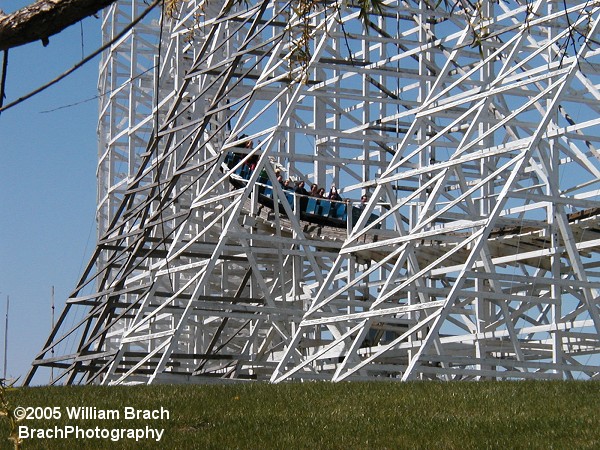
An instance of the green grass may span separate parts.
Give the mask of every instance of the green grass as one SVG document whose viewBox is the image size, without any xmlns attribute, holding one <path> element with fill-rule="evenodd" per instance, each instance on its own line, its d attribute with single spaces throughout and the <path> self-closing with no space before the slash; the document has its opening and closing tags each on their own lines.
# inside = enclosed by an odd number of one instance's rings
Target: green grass
<svg viewBox="0 0 600 450">
<path fill-rule="evenodd" d="M 511 448 L 568 449 L 600 448 L 600 382 L 508 382 L 450 383 L 419 382 L 415 383 L 313 383 L 270 385 L 264 384 L 210 385 L 204 386 L 60 387 L 19 388 L 8 392 L 10 406 L 59 406 L 63 417 L 59 420 L 26 420 L 20 423 L 33 428 L 76 425 L 82 428 L 160 428 L 165 430 L 161 442 L 124 440 L 117 443 L 100 439 L 43 440 L 30 438 L 24 442 L 24 449 L 60 449 L 69 448 L 92 449 L 310 449 L 417 448 L 428 449 Z M 65 411 L 68 406 L 94 406 L 99 409 L 116 409 L 122 411 L 125 406 L 151 410 L 163 407 L 170 411 L 170 420 L 67 420 Z M 0 431 L 1 448 L 12 448 L 6 437 L 9 433 L 7 421 L 3 421 Z"/>
</svg>

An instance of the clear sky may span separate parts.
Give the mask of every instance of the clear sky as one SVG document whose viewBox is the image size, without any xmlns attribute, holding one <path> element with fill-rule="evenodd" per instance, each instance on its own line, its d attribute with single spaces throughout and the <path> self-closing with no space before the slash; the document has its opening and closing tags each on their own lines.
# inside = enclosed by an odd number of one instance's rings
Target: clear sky
<svg viewBox="0 0 600 450">
<path fill-rule="evenodd" d="M 51 287 L 55 286 L 56 314 L 57 318 L 66 299 L 78 280 L 95 244 L 96 167 L 97 155 L 97 84 L 99 59 L 97 58 L 56 85 L 0 115 L 0 206 L 0 307 L 0 377 L 4 370 L 4 338 L 7 296 L 10 296 L 7 375 L 23 379 L 33 358 L 41 348 L 50 331 L 51 321 Z M 64 72 L 100 46 L 100 18 L 89 18 L 52 38 L 46 48 L 39 41 L 9 51 L 5 104 L 18 98 Z M 0 8 L 7 12 L 12 12 L 27 4 L 28 0 L 2 0 Z"/>
</svg>

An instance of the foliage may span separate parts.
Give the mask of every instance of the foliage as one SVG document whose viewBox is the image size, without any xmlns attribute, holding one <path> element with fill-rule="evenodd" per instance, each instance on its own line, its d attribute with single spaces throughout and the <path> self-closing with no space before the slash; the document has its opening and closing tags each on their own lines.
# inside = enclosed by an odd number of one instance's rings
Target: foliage
<svg viewBox="0 0 600 450">
<path fill-rule="evenodd" d="M 385 7 L 383 0 L 358 0 L 359 12 L 359 16 L 363 23 L 366 30 L 370 14 L 381 15 L 384 13 Z"/>
<path fill-rule="evenodd" d="M 170 17 L 174 17 L 176 13 L 179 6 L 179 4 L 181 0 L 164 0 L 164 10 L 166 15 Z"/>
<path fill-rule="evenodd" d="M 372 28 L 371 15 L 380 16 L 385 14 L 387 6 L 384 0 L 345 0 L 333 2 L 324 2 L 317 0 L 292 0 L 290 6 L 290 27 L 289 31 L 291 42 L 290 52 L 288 58 L 290 77 L 296 68 L 301 68 L 298 79 L 304 82 L 308 77 L 307 71 L 312 55 L 311 48 L 314 38 L 314 29 L 313 16 L 321 9 L 331 7 L 341 17 L 341 7 L 348 6 L 357 8 L 366 33 Z M 494 20 L 489 16 L 488 3 L 483 0 L 424 0 L 427 9 L 433 11 L 440 8 L 451 14 L 459 14 L 467 17 L 472 36 L 470 47 L 478 49 L 481 59 L 485 58 L 484 44 L 486 40 L 497 39 L 495 35 L 490 33 L 489 24 Z M 592 23 L 591 13 L 583 9 L 576 18 L 570 18 L 566 0 L 562 0 L 568 32 L 563 40 L 559 44 L 562 53 L 561 60 L 572 50 L 573 55 L 577 53 L 582 45 L 600 44 L 589 35 L 589 29 Z M 525 12 L 524 22 L 528 28 L 530 23 L 539 16 L 534 9 L 534 2 L 530 0 L 524 0 Z M 170 17 L 174 16 L 184 0 L 164 0 L 165 13 Z M 246 2 L 248 0 L 228 0 L 226 8 Z M 582 21 L 575 25 L 579 18 L 586 14 L 590 17 Z M 346 34 L 343 25 L 340 21 L 342 31 Z M 491 4 L 499 0 L 491 0 Z M 417 0 L 411 0 L 418 4 Z"/>
<path fill-rule="evenodd" d="M 141 444 L 130 440 L 117 443 L 96 439 L 73 441 L 25 441 L 23 448 L 62 449 L 78 445 L 88 449 L 186 448 L 229 449 L 309 448 L 346 449 L 379 448 L 452 448 L 468 449 L 483 448 L 597 448 L 600 444 L 600 418 L 597 414 L 600 384 L 596 382 L 492 382 L 458 383 L 422 382 L 406 383 L 310 383 L 260 384 L 112 387 L 90 386 L 22 388 L 8 392 L 11 404 L 22 406 L 86 406 L 109 409 L 131 406 L 144 409 L 167 408 L 171 414 L 169 420 L 119 420 L 30 420 L 23 423 L 38 428 L 71 425 L 86 427 L 164 427 L 166 433 L 160 443 L 145 441 Z M 7 434 L 8 426 L 4 422 L 0 433 Z"/>
<path fill-rule="evenodd" d="M 12 409 L 7 399 L 7 391 L 13 389 L 13 384 L 7 385 L 4 379 L 0 379 L 0 418 L 6 418 L 5 425 L 7 421 L 8 429 L 8 441 L 13 443 L 13 449 L 18 450 L 22 448 L 22 442 L 17 433 L 17 428 L 19 420 L 15 417 L 13 407 Z"/>
<path fill-rule="evenodd" d="M 300 25 L 296 27 L 291 27 L 290 32 L 293 41 L 289 59 L 290 69 L 290 74 L 298 66 L 302 67 L 303 77 L 306 77 L 306 71 L 311 58 L 311 42 L 312 40 L 311 13 L 318 8 L 318 4 L 317 0 L 298 0 L 290 6 L 295 15 L 300 20 Z"/>
<path fill-rule="evenodd" d="M 290 24 L 289 32 L 291 40 L 291 47 L 288 59 L 290 74 L 298 67 L 302 68 L 300 79 L 306 82 L 308 65 L 312 56 L 311 45 L 314 38 L 314 31 L 311 17 L 315 12 L 324 7 L 324 3 L 319 0 L 293 0 L 290 4 Z M 359 8 L 359 17 L 363 24 L 366 32 L 369 28 L 369 18 L 370 14 L 382 15 L 386 7 L 383 0 L 357 0 L 353 6 Z M 164 0 L 164 11 L 167 17 L 175 18 L 181 5 L 186 0 Z M 244 3 L 248 0 L 228 0 L 224 8 L 230 8 L 234 5 Z M 330 4 L 339 15 L 341 5 L 334 2 Z M 193 40 L 193 30 L 189 30 L 189 41 Z M 195 17 L 194 23 L 199 24 L 199 17 Z"/>
</svg>

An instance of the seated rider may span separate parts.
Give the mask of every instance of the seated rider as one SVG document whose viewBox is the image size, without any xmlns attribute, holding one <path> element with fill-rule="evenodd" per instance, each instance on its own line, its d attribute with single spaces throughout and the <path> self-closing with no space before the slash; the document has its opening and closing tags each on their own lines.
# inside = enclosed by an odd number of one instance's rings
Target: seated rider
<svg viewBox="0 0 600 450">
<path fill-rule="evenodd" d="M 365 206 L 368 201 L 368 199 L 367 195 L 362 195 L 360 201 L 360 209 L 364 209 Z"/>
<path fill-rule="evenodd" d="M 283 186 L 284 182 L 282 175 L 280 170 L 276 170 L 275 173 L 277 181 Z"/>
<path fill-rule="evenodd" d="M 339 194 L 335 186 L 335 184 L 334 183 L 331 187 L 328 198 L 331 200 L 337 201 L 341 201 L 343 200 L 342 198 Z"/>
<path fill-rule="evenodd" d="M 305 189 L 305 185 L 304 181 L 300 180 L 297 184 L 296 186 L 295 193 L 300 195 L 300 205 L 301 211 L 305 211 L 308 202 L 308 198 L 309 192 Z"/>
<path fill-rule="evenodd" d="M 311 189 L 309 195 L 313 197 L 318 197 L 318 193 L 319 189 L 317 184 L 313 183 L 311 186 Z"/>
<path fill-rule="evenodd" d="M 295 194 L 296 193 L 302 195 L 308 196 L 310 194 L 309 193 L 305 188 L 305 182 L 301 180 L 296 184 Z"/>
</svg>

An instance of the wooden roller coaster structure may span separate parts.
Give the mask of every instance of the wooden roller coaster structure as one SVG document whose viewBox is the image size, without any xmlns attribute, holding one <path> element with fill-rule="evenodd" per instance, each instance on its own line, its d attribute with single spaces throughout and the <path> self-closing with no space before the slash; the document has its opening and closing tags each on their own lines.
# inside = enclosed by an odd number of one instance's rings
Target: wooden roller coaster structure
<svg viewBox="0 0 600 450">
<path fill-rule="evenodd" d="M 107 50 L 100 65 L 100 93 L 97 240 L 95 252 L 24 382 L 31 385 L 42 367 L 54 368 L 55 383 L 199 383 L 250 380 L 371 380 L 594 379 L 600 371 L 600 151 L 600 88 L 600 0 L 461 1 L 387 0 L 371 13 L 352 0 L 315 2 L 188 0 L 169 15 L 156 11 Z M 306 199 L 282 189 L 277 174 L 327 187 L 334 183 L 351 204 Z M 121 0 L 104 12 L 103 33 L 106 42 L 127 26 L 146 5 L 140 0 Z"/>
</svg>

